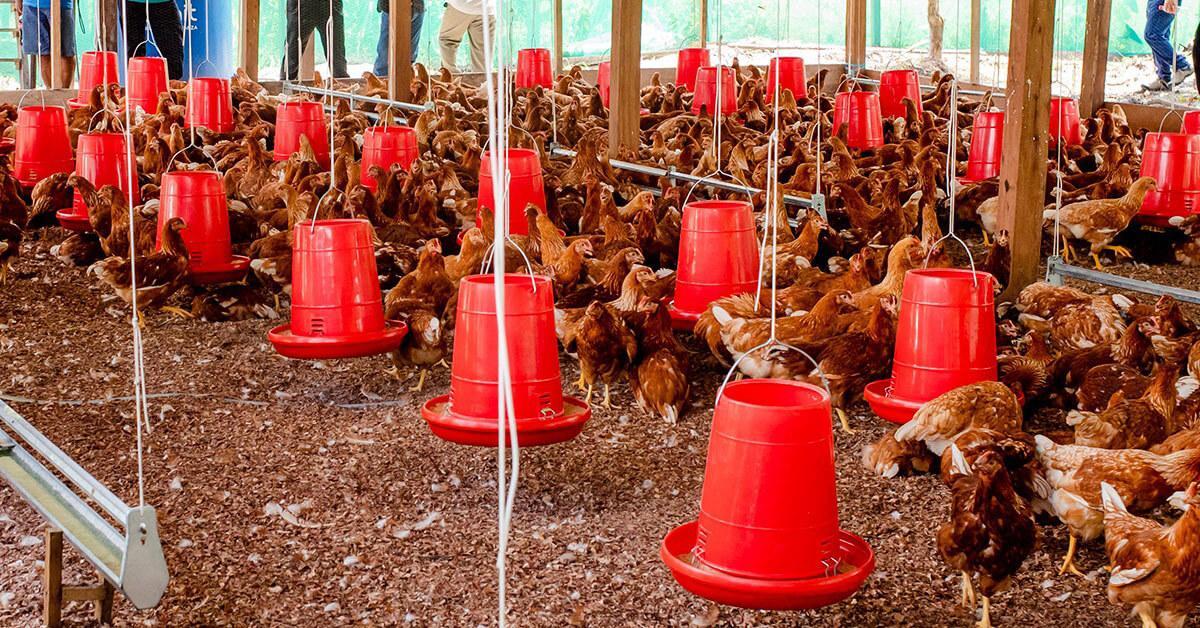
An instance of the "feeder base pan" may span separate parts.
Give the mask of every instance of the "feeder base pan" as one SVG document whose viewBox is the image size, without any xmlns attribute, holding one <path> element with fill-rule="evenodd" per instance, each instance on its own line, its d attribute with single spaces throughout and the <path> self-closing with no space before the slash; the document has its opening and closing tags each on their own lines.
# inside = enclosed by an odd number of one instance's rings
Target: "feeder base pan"
<svg viewBox="0 0 1200 628">
<path fill-rule="evenodd" d="M 1134 221 L 1139 224 L 1165 230 L 1174 228 L 1170 221 L 1175 218 L 1187 218 L 1188 214 L 1177 215 L 1154 214 L 1139 214 L 1135 216 Z"/>
<path fill-rule="evenodd" d="M 421 409 L 422 416 L 428 423 L 432 432 L 441 439 L 465 445 L 488 447 L 498 447 L 498 431 L 495 419 L 483 419 L 456 414 L 451 410 L 449 395 L 443 395 L 430 400 Z M 567 441 L 577 436 L 591 417 L 590 407 L 580 399 L 564 396 L 564 409 L 562 414 L 546 419 L 521 419 L 517 421 L 517 439 L 520 447 L 547 445 Z M 511 435 L 507 441 L 511 445 Z"/>
<path fill-rule="evenodd" d="M 0 155 L 9 154 L 15 151 L 15 138 L 0 138 Z"/>
<path fill-rule="evenodd" d="M 66 100 L 66 102 L 69 110 L 76 110 L 81 109 L 89 105 L 80 100 L 77 96 Z"/>
<path fill-rule="evenodd" d="M 388 321 L 384 329 L 377 332 L 343 336 L 300 336 L 292 334 L 289 322 L 276 327 L 268 333 L 268 338 L 278 353 L 286 357 L 296 359 L 333 359 L 363 357 L 388 352 L 398 348 L 408 330 L 406 325 L 397 321 Z"/>
<path fill-rule="evenodd" d="M 75 214 L 71 208 L 56 211 L 56 216 L 61 226 L 66 229 L 79 232 L 87 232 L 93 230 L 87 213 L 79 214 Z"/>
<path fill-rule="evenodd" d="M 874 569 L 875 559 L 872 549 L 862 538 L 844 530 L 840 531 L 838 543 L 843 558 L 840 572 L 834 575 L 802 579 L 754 579 L 722 572 L 694 560 L 692 553 L 697 538 L 697 521 L 692 521 L 670 531 L 660 546 L 660 556 L 678 583 L 694 594 L 717 603 L 751 609 L 776 610 L 799 610 L 823 607 L 845 600 L 856 592 Z"/>
<path fill-rule="evenodd" d="M 206 264 L 203 269 L 190 268 L 190 274 L 191 284 L 204 285 L 226 283 L 238 281 L 245 277 L 250 261 L 248 257 L 234 255 L 230 261 L 222 264 Z"/>
<path fill-rule="evenodd" d="M 910 421 L 924 403 L 891 396 L 886 392 L 892 385 L 891 378 L 883 380 L 878 380 L 867 385 L 864 390 L 864 397 L 874 412 L 883 419 L 895 423 L 902 424 Z"/>
<path fill-rule="evenodd" d="M 668 312 L 672 322 L 672 328 L 676 330 L 685 331 L 693 331 L 701 314 L 686 312 L 676 309 L 673 300 L 668 306 Z"/>
</svg>

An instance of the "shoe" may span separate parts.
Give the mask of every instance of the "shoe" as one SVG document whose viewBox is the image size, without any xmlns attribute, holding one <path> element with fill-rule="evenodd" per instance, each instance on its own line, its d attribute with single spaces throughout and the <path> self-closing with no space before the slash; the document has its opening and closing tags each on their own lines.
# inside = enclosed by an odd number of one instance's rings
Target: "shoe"
<svg viewBox="0 0 1200 628">
<path fill-rule="evenodd" d="M 1170 86 L 1165 83 L 1161 78 L 1156 78 L 1153 82 L 1142 86 L 1144 91 L 1152 92 L 1165 91 L 1169 90 Z"/>
<path fill-rule="evenodd" d="M 1179 85 L 1194 74 L 1194 70 L 1190 67 L 1185 69 L 1180 69 L 1175 71 L 1172 78 L 1174 85 Z"/>
</svg>

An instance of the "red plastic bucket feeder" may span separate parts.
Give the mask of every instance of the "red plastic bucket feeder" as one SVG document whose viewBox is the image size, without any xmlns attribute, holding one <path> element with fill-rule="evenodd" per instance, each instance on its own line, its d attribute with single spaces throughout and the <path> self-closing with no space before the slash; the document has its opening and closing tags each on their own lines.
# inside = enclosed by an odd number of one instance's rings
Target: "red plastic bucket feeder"
<svg viewBox="0 0 1200 628">
<path fill-rule="evenodd" d="M 703 107 L 710 116 L 715 112 L 717 105 L 717 67 L 711 66 L 705 66 L 697 69 L 696 84 L 691 109 L 693 116 L 701 113 Z M 725 66 L 720 66 L 721 82 L 721 94 L 720 111 L 722 115 L 729 115 L 737 110 L 737 97 L 734 74 L 732 68 Z"/>
<path fill-rule="evenodd" d="M 83 53 L 80 61 L 79 72 L 79 88 L 76 97 L 68 100 L 68 105 L 73 109 L 82 108 L 89 103 L 91 93 L 97 87 L 120 83 L 117 68 L 117 56 L 115 52 L 109 51 L 89 51 Z"/>
<path fill-rule="evenodd" d="M 908 98 L 914 101 L 918 115 L 923 111 L 919 76 L 915 70 L 892 70 L 881 73 L 879 87 L 879 94 L 882 116 L 889 118 L 904 117 L 906 112 L 903 99 Z"/>
<path fill-rule="evenodd" d="M 752 208 L 749 202 L 721 200 L 693 201 L 685 205 L 682 220 L 675 295 L 668 309 L 676 329 L 692 329 L 701 314 L 712 301 L 727 296 L 754 291 L 758 281 L 758 249 Z"/>
<path fill-rule="evenodd" d="M 578 435 L 591 415 L 589 407 L 583 401 L 563 395 L 554 324 L 553 289 L 551 281 L 544 276 L 504 275 L 503 280 L 506 308 L 505 317 L 517 440 L 520 446 L 546 445 L 566 441 Z M 435 435 L 443 439 L 465 445 L 498 447 L 498 409 L 499 397 L 497 361 L 499 339 L 496 332 L 494 275 L 473 275 L 463 279 L 459 290 L 450 394 L 432 399 L 423 406 L 422 415 Z M 512 434 L 506 431 L 508 444 L 512 442 Z"/>
<path fill-rule="evenodd" d="M 993 292 L 994 282 L 991 274 L 961 269 L 922 269 L 909 271 L 904 283 L 891 379 L 873 382 L 866 387 L 864 395 L 873 410 L 882 418 L 897 423 L 907 422 L 922 405 L 948 391 L 968 384 L 997 380 L 997 368 Z"/>
<path fill-rule="evenodd" d="M 377 191 L 378 183 L 369 173 L 370 166 L 378 166 L 386 172 L 392 165 L 398 163 L 406 172 L 418 155 L 416 133 L 412 128 L 405 126 L 373 126 L 364 131 L 362 152 L 361 183 L 373 192 Z"/>
<path fill-rule="evenodd" d="M 684 87 L 688 91 L 694 91 L 696 87 L 696 76 L 699 68 L 711 65 L 709 49 L 705 48 L 685 48 L 679 50 L 677 57 L 677 65 L 676 84 Z"/>
<path fill-rule="evenodd" d="M 835 98 L 833 126 L 836 132 L 844 124 L 848 125 L 848 134 L 847 145 L 852 148 L 863 149 L 873 149 L 883 145 L 883 134 L 879 95 L 873 92 L 839 92 Z"/>
<path fill-rule="evenodd" d="M 1183 117 L 1182 127 L 1182 131 L 1188 134 L 1195 135 L 1200 134 L 1200 110 L 1193 110 L 1185 113 Z"/>
<path fill-rule="evenodd" d="M 514 85 L 518 88 L 532 88 L 536 87 L 551 88 L 553 84 L 553 76 L 551 66 L 549 50 L 544 48 L 530 48 L 518 50 L 517 68 Z"/>
<path fill-rule="evenodd" d="M 1082 143 L 1078 105 L 1074 99 L 1062 97 L 1056 97 L 1051 99 L 1050 107 L 1049 138 L 1051 145 L 1055 145 L 1060 138 L 1065 142 L 1064 146 L 1074 146 Z"/>
<path fill-rule="evenodd" d="M 275 161 L 285 161 L 294 153 L 299 151 L 301 146 L 300 136 L 307 137 L 319 164 L 327 169 L 330 164 L 329 142 L 328 133 L 322 106 L 318 102 L 300 101 L 292 101 L 280 104 L 277 111 L 273 157 Z"/>
<path fill-rule="evenodd" d="M 127 105 L 135 108 L 140 108 L 146 113 L 152 115 L 156 113 L 161 94 L 168 91 L 168 72 L 166 59 L 159 57 L 134 57 L 129 59 L 128 68 L 128 91 L 126 99 Z"/>
<path fill-rule="evenodd" d="M 40 105 L 22 107 L 18 114 L 13 163 L 13 174 L 23 186 L 32 187 L 48 175 L 74 171 L 73 151 L 67 129 L 65 110 L 61 107 Z"/>
<path fill-rule="evenodd" d="M 793 610 L 816 608 L 841 601 L 856 592 L 874 568 L 874 553 L 863 539 L 839 528 L 830 398 L 824 389 L 800 382 L 754 379 L 726 385 L 714 412 L 698 520 L 673 529 L 662 543 L 659 554 L 683 588 L 718 603 L 754 609 Z"/>
<path fill-rule="evenodd" d="M 267 336 L 278 352 L 286 357 L 301 359 L 326 359 L 359 357 L 396 350 L 408 329 L 402 322 L 385 321 L 372 240 L 372 230 L 368 221 L 357 219 L 320 220 L 314 226 L 311 220 L 299 223 L 294 229 L 291 322 L 272 329 Z"/>
<path fill-rule="evenodd" d="M 770 60 L 768 69 L 766 91 L 766 102 L 772 102 L 776 92 L 776 83 L 779 82 L 779 91 L 781 95 L 784 90 L 790 90 L 797 101 L 804 101 L 807 97 L 807 86 L 804 62 L 801 57 L 775 57 Z"/>
<path fill-rule="evenodd" d="M 135 173 L 131 191 L 124 134 L 118 133 L 87 133 L 79 136 L 77 146 L 78 154 L 76 173 L 93 184 L 97 189 L 105 185 L 117 186 L 126 196 L 132 191 L 133 205 L 140 204 L 140 190 Z M 75 193 L 71 208 L 57 211 L 57 217 L 60 224 L 65 228 L 76 231 L 88 231 L 92 229 L 89 219 L 89 212 L 81 194 Z"/>
<path fill-rule="evenodd" d="M 185 124 L 189 127 L 203 127 L 218 133 L 229 133 L 233 131 L 234 125 L 229 80 L 210 77 L 197 77 L 189 80 Z"/>
<path fill-rule="evenodd" d="M 528 228 L 524 212 L 527 205 L 532 204 L 545 214 L 547 204 L 540 160 L 537 152 L 531 149 L 509 148 L 507 163 L 510 178 L 509 185 L 509 233 L 514 234 L 528 234 Z M 485 151 L 482 156 L 479 178 L 479 186 L 478 209 L 490 208 L 495 216 L 493 189 L 493 179 L 491 169 L 490 151 Z M 481 214 L 477 211 L 476 225 L 482 224 Z"/>
<path fill-rule="evenodd" d="M 960 180 L 965 183 L 974 183 L 998 176 L 1003 148 L 1004 112 L 977 112 L 973 124 L 973 132 L 968 157 L 966 175 Z"/>
<path fill-rule="evenodd" d="M 249 258 L 232 254 L 228 211 L 221 176 L 214 171 L 173 171 L 162 175 L 161 203 L 158 215 L 159 233 L 170 218 L 180 217 L 187 226 L 180 232 L 189 253 L 189 271 L 191 282 L 198 284 L 226 283 L 239 280 L 244 277 L 249 265 Z M 161 246 L 161 237 L 156 246 Z"/>
<path fill-rule="evenodd" d="M 1157 181 L 1157 189 L 1148 193 L 1145 197 L 1138 217 L 1139 221 L 1165 227 L 1171 217 L 1200 213 L 1200 135 L 1150 132 L 1146 134 L 1142 157 L 1140 176 L 1151 176 Z"/>
<path fill-rule="evenodd" d="M 602 104 L 608 108 L 610 101 L 611 62 L 605 61 L 599 64 L 597 75 L 597 81 L 598 89 Z"/>
</svg>

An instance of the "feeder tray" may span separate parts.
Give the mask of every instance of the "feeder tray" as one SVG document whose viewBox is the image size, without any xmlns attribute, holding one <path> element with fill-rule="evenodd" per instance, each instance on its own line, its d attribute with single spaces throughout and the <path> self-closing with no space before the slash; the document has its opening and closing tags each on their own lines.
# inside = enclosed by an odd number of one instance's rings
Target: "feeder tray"
<svg viewBox="0 0 1200 628">
<path fill-rule="evenodd" d="M 841 569 L 834 575 L 800 579 L 758 579 L 730 574 L 705 565 L 691 555 L 697 540 L 697 520 L 674 528 L 665 538 L 660 547 L 660 557 L 671 571 L 677 582 L 690 592 L 721 604 L 753 609 L 776 610 L 798 610 L 818 608 L 845 600 L 856 592 L 874 569 L 875 559 L 873 551 L 863 539 L 845 530 L 839 531 L 838 548 L 842 556 Z"/>
<path fill-rule="evenodd" d="M 363 357 L 388 352 L 398 348 L 408 330 L 407 326 L 399 321 L 387 321 L 383 330 L 359 334 L 340 336 L 299 336 L 292 333 L 289 322 L 274 328 L 268 334 L 268 338 L 278 353 L 286 357 L 296 359 L 337 359 Z"/>
<path fill-rule="evenodd" d="M 668 304 L 668 311 L 672 324 L 673 329 L 681 331 L 693 331 L 698 320 L 701 314 L 686 312 L 679 310 L 675 307 L 674 300 Z"/>
<path fill-rule="evenodd" d="M 241 280 L 246 274 L 250 262 L 249 257 L 234 255 L 229 262 L 221 263 L 206 263 L 203 268 L 189 268 L 189 275 L 190 283 L 197 285 L 205 285 L 235 282 Z"/>
<path fill-rule="evenodd" d="M 76 214 L 73 208 L 66 208 L 56 212 L 56 216 L 61 226 L 66 229 L 78 232 L 87 232 L 92 230 L 88 213 Z"/>
<path fill-rule="evenodd" d="M 460 444 L 473 446 L 494 447 L 498 446 L 498 431 L 495 419 L 484 419 L 456 414 L 451 407 L 449 394 L 431 399 L 423 406 L 421 412 L 434 434 L 442 439 Z M 560 414 L 546 418 L 532 418 L 516 419 L 518 444 L 523 447 L 554 444 L 570 440 L 577 436 L 591 417 L 591 411 L 588 405 L 580 399 L 563 395 L 564 409 Z M 507 441 L 511 446 L 511 436 Z"/>
<path fill-rule="evenodd" d="M 904 424 L 911 420 L 917 411 L 922 407 L 923 403 L 891 396 L 889 392 L 892 386 L 892 380 L 890 379 L 878 380 L 867 385 L 864 390 L 864 397 L 870 406 L 873 412 L 882 418 L 893 423 Z"/>
<path fill-rule="evenodd" d="M 66 100 L 67 105 L 69 110 L 76 110 L 85 108 L 88 105 L 80 100 L 78 97 L 73 97 Z"/>
</svg>

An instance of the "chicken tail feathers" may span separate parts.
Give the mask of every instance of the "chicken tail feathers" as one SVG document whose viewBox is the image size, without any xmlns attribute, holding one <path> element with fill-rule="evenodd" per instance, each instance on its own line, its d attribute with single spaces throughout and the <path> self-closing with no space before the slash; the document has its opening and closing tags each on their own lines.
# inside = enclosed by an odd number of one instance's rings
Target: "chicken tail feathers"
<svg viewBox="0 0 1200 628">
<path fill-rule="evenodd" d="M 1101 482 L 1100 487 L 1101 491 L 1101 495 L 1104 511 L 1107 513 L 1128 513 L 1125 505 L 1120 495 L 1113 486 L 1105 482 Z"/>
<path fill-rule="evenodd" d="M 952 467 L 955 473 L 959 475 L 969 475 L 971 472 L 971 468 L 963 453 L 955 444 L 951 444 L 950 446 L 952 462 Z"/>
<path fill-rule="evenodd" d="M 1058 216 L 1060 210 L 1054 209 L 1047 209 L 1043 211 L 1043 216 L 1044 220 L 1055 220 Z"/>
</svg>

